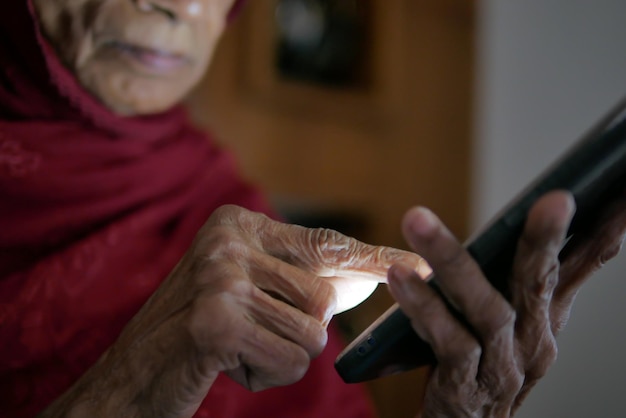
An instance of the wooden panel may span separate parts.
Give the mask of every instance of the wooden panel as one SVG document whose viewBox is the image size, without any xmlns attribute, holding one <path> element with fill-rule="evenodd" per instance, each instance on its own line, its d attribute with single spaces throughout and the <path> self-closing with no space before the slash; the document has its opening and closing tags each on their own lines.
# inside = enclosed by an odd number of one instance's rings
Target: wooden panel
<svg viewBox="0 0 626 418">
<path fill-rule="evenodd" d="M 238 155 L 242 171 L 280 203 L 286 202 L 321 212 L 340 212 L 364 219 L 366 227 L 358 232 L 358 237 L 371 243 L 405 247 L 399 228 L 402 215 L 411 205 L 422 204 L 434 209 L 462 239 L 465 234 L 468 220 L 470 172 L 474 20 L 473 3 L 448 0 L 371 0 L 373 20 L 369 46 L 371 81 L 364 89 L 333 89 L 280 79 L 272 64 L 275 35 L 272 22 L 273 0 L 254 0 L 228 31 L 209 74 L 189 100 L 193 117 L 200 125 L 211 129 L 221 141 Z M 381 418 L 413 417 L 423 388 L 424 374 L 423 370 L 370 383 Z M 360 331 L 392 303 L 383 286 L 369 301 L 338 318 L 350 333 Z"/>
</svg>

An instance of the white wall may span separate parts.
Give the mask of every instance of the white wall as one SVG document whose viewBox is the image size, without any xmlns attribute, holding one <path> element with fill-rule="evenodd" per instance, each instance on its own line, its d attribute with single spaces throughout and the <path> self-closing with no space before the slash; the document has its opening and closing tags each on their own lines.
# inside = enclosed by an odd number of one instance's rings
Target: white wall
<svg viewBox="0 0 626 418">
<path fill-rule="evenodd" d="M 601 115 L 626 93 L 626 0 L 483 0 L 481 4 L 477 133 L 479 147 L 475 161 L 475 224 L 480 225 L 565 147 L 576 139 Z M 586 417 L 626 417 L 626 302 L 626 254 L 622 254 L 591 281 L 580 293 L 568 326 L 558 339 L 560 352 L 557 363 L 528 399 L 517 417 Z"/>
</svg>

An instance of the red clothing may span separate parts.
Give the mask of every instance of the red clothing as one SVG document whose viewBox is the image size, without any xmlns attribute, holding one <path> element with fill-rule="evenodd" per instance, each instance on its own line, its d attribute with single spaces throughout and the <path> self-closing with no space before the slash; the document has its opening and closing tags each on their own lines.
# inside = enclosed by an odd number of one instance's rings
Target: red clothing
<svg viewBox="0 0 626 418">
<path fill-rule="evenodd" d="M 238 177 L 231 157 L 211 143 L 205 134 L 190 126 L 181 108 L 154 117 L 122 118 L 113 114 L 85 92 L 57 58 L 36 27 L 32 5 L 28 0 L 0 1 L 0 417 L 32 417 L 60 395 L 115 341 L 117 335 L 182 256 L 194 235 L 215 208 L 228 202 L 265 212 L 271 211 L 261 195 Z M 324 354 L 313 362 L 309 374 L 295 385 L 252 394 L 221 375 L 196 415 L 200 417 L 333 417 L 352 418 L 371 417 L 371 409 L 362 387 L 342 384 L 331 364 L 341 345 L 333 332 Z"/>
</svg>

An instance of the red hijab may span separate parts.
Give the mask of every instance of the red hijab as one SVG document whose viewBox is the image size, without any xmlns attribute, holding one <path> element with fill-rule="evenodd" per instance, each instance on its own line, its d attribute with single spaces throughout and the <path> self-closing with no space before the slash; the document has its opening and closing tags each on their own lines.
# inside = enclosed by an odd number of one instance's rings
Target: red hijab
<svg viewBox="0 0 626 418">
<path fill-rule="evenodd" d="M 184 110 L 179 108 L 152 117 L 122 118 L 110 112 L 81 88 L 72 74 L 62 65 L 37 27 L 31 0 L 0 1 L 0 359 L 0 417 L 32 417 L 67 389 L 115 340 L 117 335 L 182 256 L 197 231 L 215 208 L 229 202 L 267 213 L 271 211 L 262 196 L 238 177 L 232 158 L 214 145 L 206 135 L 189 125 Z M 252 394 L 221 375 L 198 412 L 197 417 L 284 417 L 297 418 L 329 416 L 361 418 L 372 416 L 361 387 L 344 385 L 333 372 L 332 361 L 340 346 L 334 336 L 322 356 L 316 360 L 307 376 L 295 385 Z"/>
</svg>

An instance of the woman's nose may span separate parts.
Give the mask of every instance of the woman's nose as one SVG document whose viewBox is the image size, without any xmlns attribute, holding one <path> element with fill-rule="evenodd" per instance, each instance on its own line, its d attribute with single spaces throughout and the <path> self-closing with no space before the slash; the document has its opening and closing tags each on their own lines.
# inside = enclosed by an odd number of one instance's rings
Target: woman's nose
<svg viewBox="0 0 626 418">
<path fill-rule="evenodd" d="M 206 15 L 208 6 L 207 2 L 211 0 L 132 0 L 140 10 L 147 12 L 155 12 L 163 14 L 169 19 L 173 21 L 188 21 L 201 19 L 202 17 Z"/>
</svg>

